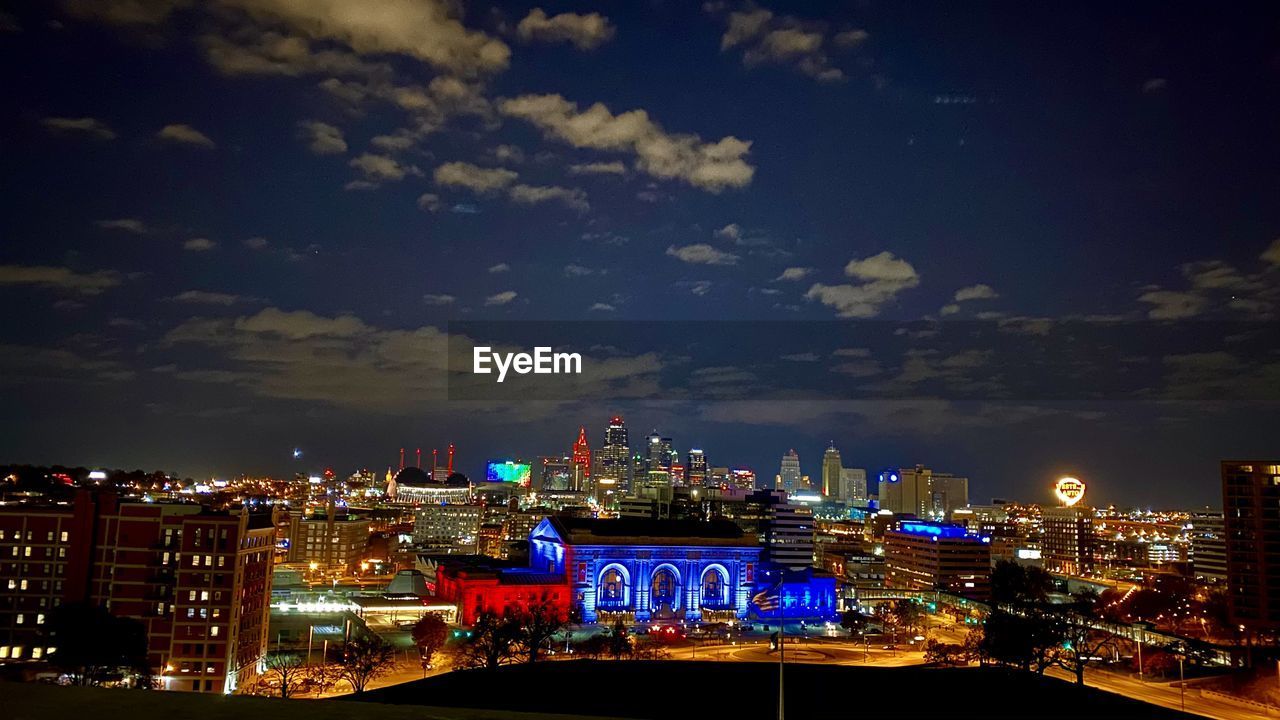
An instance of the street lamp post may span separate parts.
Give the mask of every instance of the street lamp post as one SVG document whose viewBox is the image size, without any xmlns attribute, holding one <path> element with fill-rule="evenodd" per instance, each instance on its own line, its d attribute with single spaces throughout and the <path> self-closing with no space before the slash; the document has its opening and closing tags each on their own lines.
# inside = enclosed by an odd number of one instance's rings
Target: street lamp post
<svg viewBox="0 0 1280 720">
<path fill-rule="evenodd" d="M 1185 712 L 1185 686 L 1184 663 L 1184 657 L 1179 655 L 1179 661 L 1180 683 L 1179 682 L 1180 690 L 1180 698 L 1181 710 Z"/>
</svg>

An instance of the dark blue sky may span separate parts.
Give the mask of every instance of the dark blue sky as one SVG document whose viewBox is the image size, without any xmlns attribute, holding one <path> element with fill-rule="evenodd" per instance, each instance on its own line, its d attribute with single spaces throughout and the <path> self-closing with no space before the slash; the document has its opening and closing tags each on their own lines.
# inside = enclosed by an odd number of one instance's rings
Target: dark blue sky
<svg viewBox="0 0 1280 720">
<path fill-rule="evenodd" d="M 1097 500 L 1158 506 L 1216 502 L 1219 458 L 1277 454 L 1274 406 L 1170 406 L 1169 399 L 1210 372 L 1263 384 L 1280 378 L 1274 346 L 1163 359 L 1151 402 L 973 404 L 923 394 L 876 406 L 696 401 L 633 387 L 626 400 L 603 389 L 597 402 L 449 403 L 442 394 L 444 324 L 451 320 L 1016 320 L 1052 318 L 1274 322 L 1280 272 L 1280 11 L 1257 4 L 1045 3 L 470 3 L 310 0 L 71 0 L 7 3 L 0 17 L 0 57 L 7 100 L 0 112 L 0 459 L 169 469 L 190 475 L 386 467 L 400 447 L 459 445 L 464 472 L 478 473 L 486 456 L 566 452 L 583 423 L 595 445 L 611 412 L 626 412 L 636 438 L 657 425 L 682 451 L 700 444 L 714 464 L 750 465 L 767 477 L 790 446 L 815 476 L 822 447 L 834 439 L 851 465 L 923 464 L 973 477 L 973 495 L 1046 499 L 1049 478 L 1068 469 L 1090 480 Z M 613 372 L 645 374 L 645 363 L 621 357 Z M 804 360 L 768 379 L 817 371 Z M 739 370 L 717 364 L 712 384 Z"/>
</svg>

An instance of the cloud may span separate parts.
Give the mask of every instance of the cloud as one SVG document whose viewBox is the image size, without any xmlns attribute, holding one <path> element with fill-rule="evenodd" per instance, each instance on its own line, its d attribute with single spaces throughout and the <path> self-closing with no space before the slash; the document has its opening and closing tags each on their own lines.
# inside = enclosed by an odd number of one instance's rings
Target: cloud
<svg viewBox="0 0 1280 720">
<path fill-rule="evenodd" d="M 582 277 L 586 276 L 606 274 L 605 270 L 570 263 L 562 269 L 566 277 Z"/>
<path fill-rule="evenodd" d="M 1207 302 L 1206 298 L 1196 293 L 1156 290 L 1144 293 L 1137 300 L 1153 305 L 1147 314 L 1149 318 L 1160 320 L 1182 319 L 1196 316 L 1205 309 Z"/>
<path fill-rule="evenodd" d="M 597 13 L 583 15 L 572 13 L 562 13 L 550 17 L 540 8 L 535 8 L 516 26 L 516 35 L 522 42 L 570 42 L 580 50 L 586 51 L 595 49 L 609 40 L 614 36 L 616 29 L 605 17 Z"/>
<path fill-rule="evenodd" d="M 961 309 L 960 305 L 952 303 L 954 304 L 947 304 L 940 308 L 940 315 L 947 316 L 959 313 Z"/>
<path fill-rule="evenodd" d="M 338 127 L 319 121 L 311 120 L 299 122 L 299 127 L 307 140 L 310 151 L 315 154 L 320 155 L 346 153 L 348 146 L 341 131 Z"/>
<path fill-rule="evenodd" d="M 509 196 L 513 201 L 523 204 L 535 204 L 552 201 L 557 201 L 582 213 L 589 209 L 586 193 L 580 189 L 555 186 L 534 186 L 519 184 L 510 188 Z"/>
<path fill-rule="evenodd" d="M 503 291 L 486 297 L 484 301 L 484 306 L 501 306 L 506 305 L 513 301 L 519 295 L 514 291 Z"/>
<path fill-rule="evenodd" d="M 601 312 L 612 312 L 616 311 L 616 307 L 611 304 L 601 302 L 597 302 L 588 308 L 588 311 Z"/>
<path fill-rule="evenodd" d="M 962 288 L 956 291 L 954 298 L 956 303 L 975 300 L 994 299 L 1000 297 L 994 289 L 982 283 Z"/>
<path fill-rule="evenodd" d="M 505 115 L 522 119 L 537 127 L 547 136 L 580 148 L 635 153 L 637 169 L 654 177 L 665 179 L 678 179 L 705 190 L 718 192 L 726 188 L 745 186 L 751 182 L 755 169 L 744 160 L 752 144 L 729 135 L 714 143 L 703 142 L 699 136 L 691 134 L 669 134 L 653 121 L 645 110 L 634 110 L 615 115 L 601 102 L 583 110 L 560 95 L 525 95 L 498 102 L 499 111 Z"/>
<path fill-rule="evenodd" d="M 1259 257 L 1272 266 L 1280 266 L 1280 238 L 1276 238 L 1270 245 Z"/>
<path fill-rule="evenodd" d="M 141 220 L 133 218 L 120 218 L 122 219 L 99 220 L 94 222 L 98 227 L 111 230 L 120 230 L 136 234 L 146 234 L 148 231 L 146 224 Z"/>
<path fill-rule="evenodd" d="M 833 66 L 827 53 L 829 49 L 846 50 L 859 46 L 867 40 L 868 35 L 864 30 L 852 29 L 829 35 L 826 22 L 806 21 L 786 16 L 777 16 L 764 8 L 749 8 L 729 13 L 726 19 L 726 29 L 721 39 L 721 52 L 741 48 L 743 64 L 748 67 L 769 64 L 792 66 L 801 72 L 820 81 L 840 81 L 846 76 L 839 68 Z"/>
<path fill-rule="evenodd" d="M 417 198 L 416 204 L 419 209 L 429 212 L 437 212 L 443 207 L 442 202 L 439 196 L 433 193 L 424 193 Z"/>
<path fill-rule="evenodd" d="M 392 73 L 386 64 L 366 62 L 357 55 L 340 49 L 314 49 L 306 38 L 250 26 L 246 26 L 223 33 L 211 33 L 200 38 L 206 59 L 217 71 L 225 75 L 277 75 L 293 77 L 316 73 L 327 74 L 338 84 L 337 76 L 385 77 Z"/>
<path fill-rule="evenodd" d="M 427 294 L 422 297 L 425 304 L 435 306 L 440 306 L 453 304 L 456 300 L 455 296 L 447 294 Z"/>
<path fill-rule="evenodd" d="M 666 250 L 665 254 L 691 264 L 722 265 L 735 265 L 740 257 L 734 254 L 719 250 L 706 243 L 697 243 L 684 246 L 669 246 Z"/>
<path fill-rule="evenodd" d="M 575 175 L 610 174 L 624 175 L 626 171 L 625 165 L 619 161 L 613 161 L 611 162 L 598 162 L 570 165 L 568 168 L 569 173 Z"/>
<path fill-rule="evenodd" d="M 73 291 L 86 295 L 97 295 L 121 283 L 120 274 L 113 271 L 100 271 L 89 273 L 78 273 L 66 267 L 38 266 L 0 265 L 0 285 L 32 285 Z"/>
<path fill-rule="evenodd" d="M 244 246 L 252 250 L 256 251 L 265 249 L 269 244 L 268 239 L 261 237 L 250 237 L 243 241 Z"/>
<path fill-rule="evenodd" d="M 194 238 L 188 240 L 183 243 L 183 248 L 188 251 L 201 252 L 211 251 L 217 247 L 217 242 L 204 238 Z"/>
<path fill-rule="evenodd" d="M 742 237 L 742 229 L 737 223 L 732 223 L 718 229 L 713 233 L 715 237 L 737 241 Z"/>
<path fill-rule="evenodd" d="M 51 131 L 69 133 L 82 133 L 98 139 L 111 140 L 116 138 L 117 134 L 103 122 L 91 117 L 72 118 L 52 117 L 46 117 L 40 122 Z"/>
<path fill-rule="evenodd" d="M 505 188 L 518 178 L 518 173 L 504 168 L 484 168 L 465 162 L 450 162 L 437 167 L 433 175 L 435 184 L 467 188 L 478 193 L 487 193 Z"/>
<path fill-rule="evenodd" d="M 439 69 L 467 75 L 500 71 L 508 66 L 510 50 L 505 43 L 482 32 L 468 29 L 452 15 L 456 4 L 442 0 L 361 0 L 358 11 L 346 0 L 223 0 L 226 4 L 238 6 L 259 21 L 284 23 L 291 31 L 312 39 L 343 43 L 358 53 L 372 55 L 392 53 L 414 57 Z"/>
<path fill-rule="evenodd" d="M 703 296 L 710 292 L 713 285 L 712 281 L 702 280 L 697 281 L 679 281 L 675 284 L 679 287 L 686 288 L 694 295 L 699 296 Z"/>
<path fill-rule="evenodd" d="M 238 295 L 225 293 L 194 290 L 188 290 L 171 297 L 170 300 L 180 302 L 198 304 L 207 304 L 229 306 L 250 299 Z"/>
<path fill-rule="evenodd" d="M 781 274 L 774 281 L 797 281 L 802 280 L 810 275 L 815 269 L 806 267 L 790 267 L 783 270 Z"/>
<path fill-rule="evenodd" d="M 183 124 L 168 124 L 157 133 L 156 137 L 160 139 L 207 148 L 214 148 L 215 144 L 209 137 L 189 125 Z"/>
<path fill-rule="evenodd" d="M 845 267 L 845 274 L 860 281 L 856 284 L 827 285 L 820 283 L 812 285 L 804 297 L 811 301 L 816 300 L 827 306 L 835 308 L 839 317 L 866 318 L 878 315 L 883 305 L 893 301 L 900 292 L 915 287 L 919 284 L 919 277 L 912 265 L 886 251 L 867 258 L 851 260 Z"/>
<path fill-rule="evenodd" d="M 490 266 L 487 271 L 491 274 L 510 272 L 511 268 L 509 264 L 503 262 Z"/>
<path fill-rule="evenodd" d="M 1168 81 L 1164 78 L 1157 77 L 1149 79 L 1142 84 L 1142 93 L 1149 94 L 1157 93 L 1166 89 L 1168 85 Z"/>
<path fill-rule="evenodd" d="M 493 157 L 499 162 L 523 163 L 525 159 L 524 151 L 518 146 L 510 144 L 501 144 L 496 146 L 490 151 Z"/>
<path fill-rule="evenodd" d="M 384 181 L 398 181 L 409 175 L 422 176 L 422 171 L 414 165 L 407 165 L 389 156 L 365 153 L 349 161 L 349 165 L 362 173 L 367 181 L 373 182 Z"/>
</svg>

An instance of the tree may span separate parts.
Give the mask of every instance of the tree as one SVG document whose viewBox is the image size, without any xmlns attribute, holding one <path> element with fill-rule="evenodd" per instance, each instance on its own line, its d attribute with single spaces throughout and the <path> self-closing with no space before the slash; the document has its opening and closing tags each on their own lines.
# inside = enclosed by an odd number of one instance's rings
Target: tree
<svg viewBox="0 0 1280 720">
<path fill-rule="evenodd" d="M 844 612 L 841 616 L 841 627 L 847 630 L 853 635 L 865 630 L 871 618 L 859 611 L 850 609 Z"/>
<path fill-rule="evenodd" d="M 646 660 L 660 660 L 669 658 L 668 642 L 659 635 L 652 635 L 637 639 L 632 652 L 635 659 Z"/>
<path fill-rule="evenodd" d="M 260 675 L 259 694 L 276 695 L 283 699 L 287 699 L 296 695 L 302 688 L 309 676 L 308 668 L 304 664 L 301 658 L 295 655 L 277 655 L 268 655 L 264 660 L 265 671 Z"/>
<path fill-rule="evenodd" d="M 1071 603 L 1066 606 L 1056 619 L 1056 631 L 1062 638 L 1061 646 L 1055 653 L 1055 663 L 1074 674 L 1077 684 L 1083 685 L 1085 668 L 1092 658 L 1097 657 L 1114 643 L 1114 637 L 1109 633 L 1095 629 L 1102 608 L 1098 595 L 1089 592 L 1076 595 Z"/>
<path fill-rule="evenodd" d="M 537 661 L 541 652 L 554 635 L 566 627 L 566 617 L 556 606 L 549 602 L 540 602 L 512 612 L 511 617 L 519 628 L 519 644 L 527 658 L 527 662 L 532 663 Z"/>
<path fill-rule="evenodd" d="M 1002 611 L 994 611 L 988 617 L 983 627 L 983 633 L 979 648 L 983 656 L 996 662 L 1043 674 L 1046 669 L 1053 664 L 1056 650 L 1063 640 L 1058 623 L 1052 618 L 1042 615 L 1018 615 Z"/>
<path fill-rule="evenodd" d="M 630 655 L 632 651 L 631 639 L 628 635 L 626 627 L 621 618 L 617 618 L 611 632 L 608 637 L 607 650 L 608 654 L 616 660 L 626 655 Z"/>
<path fill-rule="evenodd" d="M 908 632 L 915 632 L 923 626 L 925 613 L 923 609 L 918 603 L 908 600 L 897 601 L 893 609 L 893 615 L 897 625 Z"/>
<path fill-rule="evenodd" d="M 448 632 L 447 623 L 436 613 L 428 612 L 414 625 L 411 632 L 424 666 L 430 666 L 433 657 L 445 644 Z"/>
<path fill-rule="evenodd" d="M 607 653 L 610 638 L 603 634 L 594 634 L 580 642 L 574 644 L 575 652 L 589 659 L 598 659 Z"/>
<path fill-rule="evenodd" d="M 362 694 L 371 681 L 390 672 L 395 664 L 395 652 L 393 647 L 375 636 L 358 636 L 347 641 L 344 645 L 339 663 L 339 676 L 348 682 L 356 695 Z"/>
<path fill-rule="evenodd" d="M 1005 560 L 996 563 L 991 576 L 992 605 L 1030 606 L 1043 604 L 1054 587 L 1052 576 L 1041 568 L 1021 565 L 1012 561 Z"/>
<path fill-rule="evenodd" d="M 926 662 L 946 666 L 956 666 L 967 663 L 965 646 L 960 644 L 944 643 L 931 639 L 924 645 L 924 656 Z"/>
<path fill-rule="evenodd" d="M 517 621 L 513 621 L 510 615 L 500 616 L 490 611 L 485 611 L 478 616 L 474 625 L 469 640 L 457 647 L 456 664 L 461 667 L 470 668 L 495 668 L 504 663 L 509 662 L 516 656 L 517 646 L 521 636 L 521 629 Z"/>
<path fill-rule="evenodd" d="M 48 658 L 51 664 L 72 677 L 75 683 L 81 685 L 97 685 L 114 676 L 131 675 L 142 680 L 137 687 L 151 687 L 151 671 L 148 659 L 146 627 L 136 619 L 113 616 L 104 606 L 72 603 L 59 606 L 53 610 L 44 631 L 48 644 L 59 649 Z"/>
</svg>

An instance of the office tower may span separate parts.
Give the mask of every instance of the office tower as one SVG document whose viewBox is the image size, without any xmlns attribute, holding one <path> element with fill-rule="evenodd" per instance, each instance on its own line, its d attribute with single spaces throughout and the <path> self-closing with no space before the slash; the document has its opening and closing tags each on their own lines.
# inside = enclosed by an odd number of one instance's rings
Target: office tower
<svg viewBox="0 0 1280 720">
<path fill-rule="evenodd" d="M 605 430 L 604 444 L 596 455 L 598 468 L 594 482 L 596 498 L 602 502 L 618 494 L 623 493 L 628 489 L 631 474 L 628 432 L 622 416 L 613 416 Z"/>
<path fill-rule="evenodd" d="M 737 520 L 744 523 L 744 529 L 755 528 L 763 548 L 760 561 L 795 570 L 812 567 L 814 560 L 814 526 L 812 509 L 801 505 L 789 503 L 785 492 L 778 490 L 759 490 L 747 496 L 744 517 Z"/>
<path fill-rule="evenodd" d="M 571 457 L 566 456 L 558 457 L 542 457 L 541 464 L 540 482 L 537 486 L 540 492 L 563 492 L 573 489 L 575 478 L 575 465 Z"/>
<path fill-rule="evenodd" d="M 122 502 L 113 492 L 96 493 L 78 490 L 71 504 L 10 503 L 0 508 L 0 596 L 0 660 L 40 660 L 57 649 L 44 637 L 45 623 L 56 606 L 75 603 L 105 606 L 114 615 L 139 620 L 147 633 L 148 662 L 164 689 L 227 694 L 255 679 L 266 648 L 276 526 L 269 515 L 211 511 L 198 505 Z"/>
<path fill-rule="evenodd" d="M 1224 515 L 1220 512 L 1201 512 L 1192 514 L 1191 521 L 1192 561 L 1194 577 L 1212 582 L 1225 582 L 1227 578 L 1226 544 Z"/>
<path fill-rule="evenodd" d="M 866 470 L 859 468 L 841 468 L 840 473 L 838 497 L 841 501 L 848 503 L 864 502 L 868 500 Z"/>
<path fill-rule="evenodd" d="M 585 427 L 580 427 L 579 435 L 573 446 L 572 453 L 572 476 L 571 491 L 589 491 L 591 455 L 585 432 Z"/>
<path fill-rule="evenodd" d="M 427 552 L 473 554 L 478 553 L 479 533 L 484 513 L 484 506 L 459 504 L 425 505 L 416 511 L 413 533 L 413 543 Z"/>
<path fill-rule="evenodd" d="M 885 567 L 885 588 L 920 591 L 940 591 L 981 601 L 989 600 L 991 562 L 990 539 L 969 532 L 961 526 L 925 521 L 904 521 L 884 533 Z"/>
<path fill-rule="evenodd" d="M 926 519 L 944 519 L 950 517 L 952 511 L 968 506 L 968 479 L 947 473 L 936 472 L 921 465 L 917 465 L 913 468 L 899 468 L 887 470 L 881 473 L 879 491 L 880 507 L 896 514 L 907 514 Z"/>
<path fill-rule="evenodd" d="M 757 477 L 754 471 L 748 468 L 735 468 L 730 472 L 731 482 L 730 487 L 741 490 L 751 491 L 756 489 L 757 483 Z"/>
<path fill-rule="evenodd" d="M 690 450 L 687 456 L 686 471 L 687 484 L 692 487 L 702 487 L 707 484 L 708 467 L 706 458 L 704 452 L 700 449 L 695 449 Z"/>
<path fill-rule="evenodd" d="M 358 568 L 369 541 L 371 522 L 367 519 L 339 513 L 331 503 L 328 510 L 308 516 L 301 512 L 293 512 L 289 518 L 289 547 L 287 562 L 313 563 L 326 570 L 352 572 Z"/>
<path fill-rule="evenodd" d="M 1280 631 L 1280 515 L 1276 512 L 1280 504 L 1280 460 L 1264 461 L 1225 461 L 1221 463 L 1229 609 L 1232 622 L 1252 632 Z"/>
<path fill-rule="evenodd" d="M 646 449 L 646 483 L 653 487 L 671 487 L 670 471 L 673 463 L 672 439 L 659 436 L 656 431 L 647 438 Z"/>
<path fill-rule="evenodd" d="M 782 457 L 779 473 L 776 480 L 776 489 L 790 493 L 802 489 L 802 479 L 799 458 L 797 452 L 793 449 Z"/>
<path fill-rule="evenodd" d="M 1062 507 L 1045 507 L 1042 511 L 1042 558 L 1045 571 L 1074 576 L 1088 576 L 1093 570 L 1097 541 L 1092 508 L 1075 505 Z"/>
<path fill-rule="evenodd" d="M 842 461 L 840 452 L 832 443 L 824 452 L 822 459 L 822 495 L 826 498 L 834 498 L 838 496 L 840 487 L 840 479 L 842 467 Z"/>
</svg>

